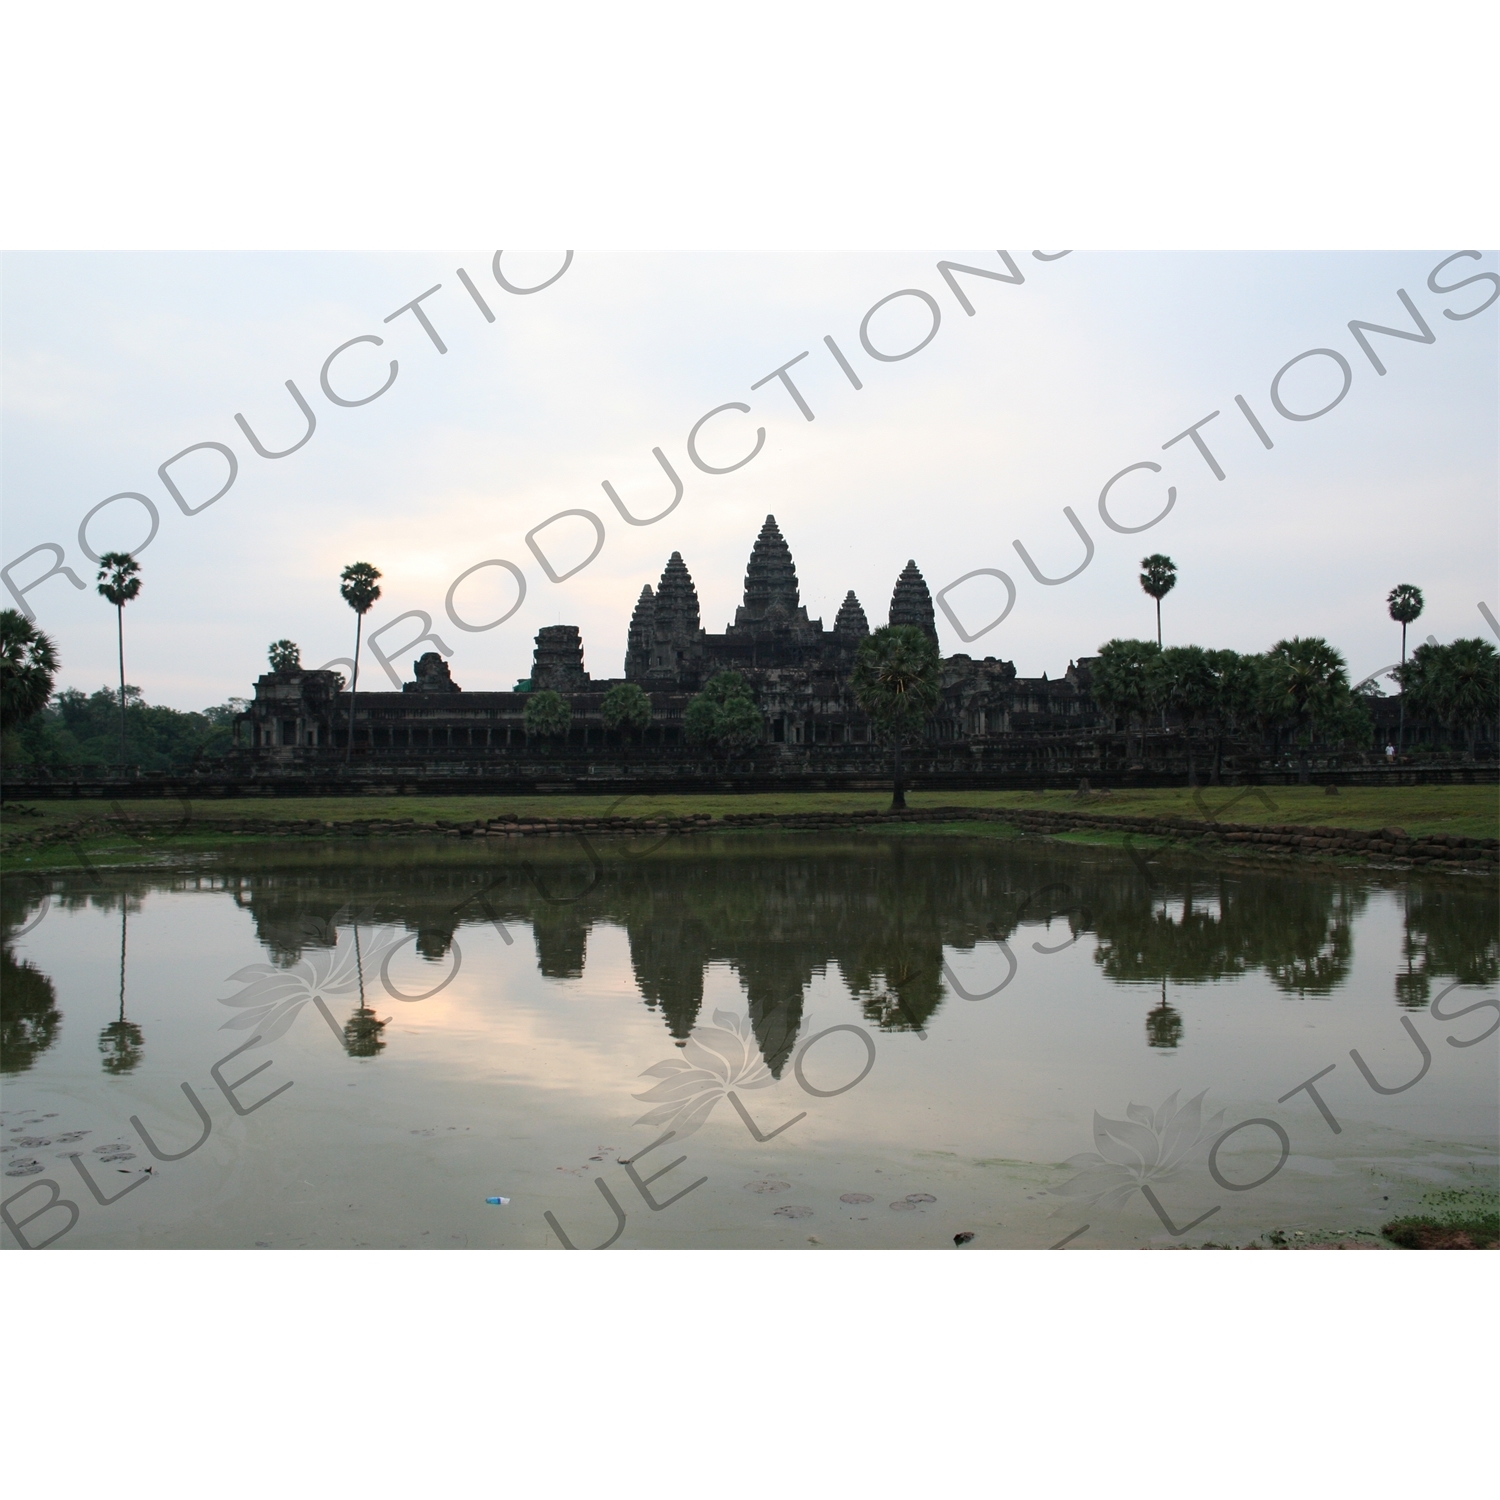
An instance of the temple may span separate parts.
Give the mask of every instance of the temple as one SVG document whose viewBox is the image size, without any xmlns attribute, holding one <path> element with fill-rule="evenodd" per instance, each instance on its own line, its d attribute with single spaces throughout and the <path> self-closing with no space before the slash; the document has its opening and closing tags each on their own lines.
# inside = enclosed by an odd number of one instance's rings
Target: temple
<svg viewBox="0 0 1500 1500">
<path fill-rule="evenodd" d="M 476 763 L 536 752 L 524 718 L 529 695 L 551 689 L 567 699 L 573 719 L 565 737 L 549 751 L 594 754 L 611 749 L 690 754 L 682 733 L 683 715 L 693 696 L 718 672 L 733 671 L 747 679 L 763 718 L 763 754 L 789 756 L 820 747 L 874 746 L 871 726 L 855 701 L 849 682 L 860 641 L 871 632 L 865 610 L 852 590 L 846 594 L 830 629 L 807 615 L 792 553 L 773 516 L 767 516 L 747 562 L 742 602 L 721 634 L 704 630 L 696 588 L 682 554 L 673 551 L 656 585 L 643 586 L 628 624 L 623 679 L 594 679 L 586 670 L 583 641 L 576 625 L 543 626 L 536 635 L 531 675 L 512 692 L 462 692 L 441 654 L 422 655 L 401 692 L 358 692 L 353 715 L 353 754 L 361 759 Z M 1010 662 L 959 654 L 942 659 L 942 701 L 927 725 L 926 739 L 956 750 L 1024 738 L 1086 736 L 1097 720 L 1088 692 L 1088 659 L 1071 664 L 1059 678 L 1021 679 Z M 274 765 L 316 764 L 347 752 L 351 704 L 337 673 L 298 670 L 263 675 L 236 726 L 238 748 L 258 762 Z M 933 600 L 915 560 L 908 560 L 894 582 L 887 623 L 917 627 L 937 644 Z M 642 734 L 606 728 L 600 709 L 605 692 L 622 681 L 639 685 L 650 697 L 653 723 Z"/>
</svg>

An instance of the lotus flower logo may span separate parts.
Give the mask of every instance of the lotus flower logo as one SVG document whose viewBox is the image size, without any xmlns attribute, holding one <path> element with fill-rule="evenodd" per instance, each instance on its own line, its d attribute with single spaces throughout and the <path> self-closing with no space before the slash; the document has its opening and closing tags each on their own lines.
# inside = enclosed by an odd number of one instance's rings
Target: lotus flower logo
<svg viewBox="0 0 1500 1500">
<path fill-rule="evenodd" d="M 646 1092 L 632 1097 L 656 1106 L 634 1123 L 660 1125 L 682 1137 L 697 1131 L 720 1100 L 728 1097 L 736 1104 L 731 1089 L 751 1090 L 768 1087 L 776 1081 L 762 1059 L 748 1022 L 727 1011 L 714 1011 L 712 1027 L 695 1027 L 680 1055 L 654 1065 L 639 1076 L 663 1080 Z"/>
<path fill-rule="evenodd" d="M 1205 1090 L 1179 1108 L 1176 1091 L 1156 1110 L 1132 1103 L 1127 1108 L 1127 1120 L 1111 1120 L 1094 1113 L 1093 1134 L 1097 1151 L 1077 1154 L 1066 1164 L 1088 1169 L 1053 1191 L 1062 1196 L 1109 1209 L 1118 1209 L 1140 1188 L 1153 1201 L 1148 1184 L 1166 1182 L 1187 1168 L 1195 1157 L 1208 1148 L 1221 1131 L 1224 1111 L 1205 1121 L 1202 1114 Z"/>
<path fill-rule="evenodd" d="M 337 916 L 319 931 L 338 943 L 335 948 L 318 951 L 288 969 L 269 964 L 252 964 L 237 971 L 224 982 L 245 985 L 239 993 L 218 1002 L 242 1011 L 224 1023 L 220 1029 L 256 1029 L 262 1045 L 286 1033 L 305 1004 L 314 1003 L 337 1030 L 323 999 L 362 991 L 366 966 L 379 967 L 389 952 L 405 940 L 395 929 L 380 929 L 359 943 L 334 931 Z"/>
</svg>

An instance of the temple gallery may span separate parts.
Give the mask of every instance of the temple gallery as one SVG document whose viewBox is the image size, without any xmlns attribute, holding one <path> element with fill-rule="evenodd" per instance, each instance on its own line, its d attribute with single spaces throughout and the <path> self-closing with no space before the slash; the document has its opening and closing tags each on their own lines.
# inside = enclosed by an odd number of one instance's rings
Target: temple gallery
<svg viewBox="0 0 1500 1500">
<path fill-rule="evenodd" d="M 357 692 L 352 715 L 353 753 L 363 760 L 482 761 L 535 752 L 539 745 L 524 716 L 532 695 L 549 690 L 561 695 L 572 713 L 568 729 L 551 748 L 575 754 L 640 749 L 691 751 L 684 734 L 683 717 L 694 695 L 716 674 L 733 671 L 745 679 L 762 716 L 761 751 L 796 756 L 806 747 L 873 745 L 872 727 L 854 699 L 850 678 L 859 644 L 870 631 L 865 609 L 850 590 L 830 627 L 806 612 L 791 551 L 773 516 L 767 516 L 747 563 L 742 602 L 721 634 L 704 630 L 695 586 L 685 559 L 673 551 L 656 586 L 644 586 L 629 622 L 623 678 L 594 679 L 585 668 L 583 643 L 577 626 L 555 625 L 537 632 L 531 676 L 508 692 L 464 692 L 436 651 L 422 656 L 401 692 Z M 1060 677 L 1020 678 L 1011 662 L 959 654 L 942 658 L 942 700 L 927 725 L 927 740 L 979 746 L 1020 736 L 1049 740 L 1087 735 L 1099 719 L 1089 693 L 1088 658 L 1070 664 Z M 263 674 L 236 728 L 238 749 L 266 768 L 317 764 L 349 749 L 350 700 L 339 673 L 297 669 Z M 909 560 L 895 581 L 887 617 L 889 624 L 915 626 L 937 643 L 932 598 L 916 563 Z M 640 730 L 610 728 L 602 708 L 607 692 L 624 681 L 638 686 L 650 699 L 651 723 Z"/>
</svg>

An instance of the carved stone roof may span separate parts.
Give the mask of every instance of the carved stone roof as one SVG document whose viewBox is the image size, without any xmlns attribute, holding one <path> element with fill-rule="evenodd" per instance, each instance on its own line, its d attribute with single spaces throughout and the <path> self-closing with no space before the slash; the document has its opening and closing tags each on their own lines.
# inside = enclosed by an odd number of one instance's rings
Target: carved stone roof
<svg viewBox="0 0 1500 1500">
<path fill-rule="evenodd" d="M 675 638 L 694 635 L 700 628 L 699 601 L 691 575 L 680 553 L 674 550 L 665 568 L 656 591 L 654 606 L 654 619 L 657 629 Z"/>
<path fill-rule="evenodd" d="M 865 612 L 852 589 L 847 594 L 836 616 L 834 627 L 835 631 L 858 636 L 869 635 L 869 628 Z"/>
<path fill-rule="evenodd" d="M 889 616 L 889 625 L 915 626 L 920 629 L 936 644 L 938 638 L 935 626 L 934 607 L 925 581 L 913 560 L 909 560 L 897 581 L 892 597 Z"/>
<path fill-rule="evenodd" d="M 795 618 L 799 608 L 799 585 L 790 549 L 781 534 L 773 515 L 768 515 L 753 547 L 746 571 L 743 604 L 736 614 L 735 624 L 746 624 L 765 618 L 769 613 Z"/>
</svg>

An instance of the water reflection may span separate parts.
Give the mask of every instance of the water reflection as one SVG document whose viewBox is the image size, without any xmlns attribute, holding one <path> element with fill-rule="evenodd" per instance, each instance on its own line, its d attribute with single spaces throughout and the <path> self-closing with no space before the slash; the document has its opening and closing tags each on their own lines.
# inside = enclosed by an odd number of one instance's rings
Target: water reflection
<svg viewBox="0 0 1500 1500">
<path fill-rule="evenodd" d="M 353 1014 L 343 1025 L 343 1046 L 350 1057 L 367 1059 L 377 1056 L 387 1045 L 382 1035 L 389 1019 L 381 1020 L 367 1003 L 362 951 L 358 921 L 355 917 L 353 928 L 358 989 L 358 1003 Z"/>
<path fill-rule="evenodd" d="M 119 1012 L 99 1036 L 106 1070 L 125 1073 L 139 1063 L 144 1040 L 125 1010 L 129 920 L 151 890 L 212 889 L 244 908 L 273 963 L 287 969 L 353 931 L 358 1000 L 340 1028 L 348 1056 L 373 1060 L 387 1048 L 379 976 L 365 974 L 360 926 L 405 929 L 423 959 L 446 963 L 459 927 L 495 922 L 518 933 L 529 926 L 539 974 L 562 983 L 583 976 L 595 924 L 624 931 L 638 994 L 680 1046 L 701 1018 L 706 973 L 714 964 L 732 968 L 743 987 L 749 1022 L 765 1062 L 778 1078 L 788 1063 L 810 985 L 834 964 L 868 1026 L 926 1034 L 951 991 L 943 973 L 945 953 L 975 954 L 982 967 L 1002 942 L 1031 965 L 1075 943 L 1090 944 L 1098 971 L 1123 991 L 1146 990 L 1145 1045 L 1176 1049 L 1185 1027 L 1168 991 L 1262 972 L 1286 997 L 1326 999 L 1348 980 L 1354 955 L 1354 925 L 1376 886 L 1348 877 L 1219 869 L 1204 863 L 1155 866 L 1151 887 L 1134 864 L 1112 851 L 1061 851 L 989 841 L 861 838 L 826 843 L 770 834 L 675 842 L 637 860 L 605 847 L 601 868 L 567 840 L 529 851 L 451 848 L 226 855 L 212 877 L 151 873 L 115 876 L 110 892 L 85 888 L 80 877 L 59 878 L 50 899 L 63 909 L 121 909 Z M 1404 972 L 1396 978 L 1396 1000 L 1410 1009 L 1427 1004 L 1436 978 L 1486 985 L 1500 976 L 1496 891 L 1485 886 L 1416 880 L 1404 891 Z M 24 1072 L 57 1036 L 61 1022 L 51 981 L 32 964 L 15 960 L 8 941 L 4 953 L 4 1050 L 6 1071 Z M 4 911 L 6 935 L 21 929 L 37 908 L 35 890 L 7 881 Z M 1004 960 L 996 957 L 986 991 L 1004 977 Z"/>
<path fill-rule="evenodd" d="M 17 961 L 7 945 L 0 952 L 0 1071 L 11 1076 L 29 1070 L 39 1054 L 46 1051 L 57 1038 L 62 1018 L 57 1006 L 55 988 L 51 979 L 28 960 Z"/>
<path fill-rule="evenodd" d="M 125 1009 L 128 917 L 131 897 L 122 894 L 120 901 L 121 929 L 119 974 L 118 1017 L 103 1028 L 98 1039 L 99 1051 L 103 1054 L 102 1065 L 106 1072 L 115 1075 L 127 1074 L 138 1066 L 144 1054 L 144 1039 L 142 1029 L 127 1019 Z"/>
<path fill-rule="evenodd" d="M 1168 1004 L 1166 989 L 1166 978 L 1161 981 L 1161 1002 L 1149 1012 L 1146 1019 L 1147 1045 L 1154 1048 L 1171 1049 L 1178 1047 L 1183 1031 L 1183 1023 L 1180 1013 Z"/>
</svg>

